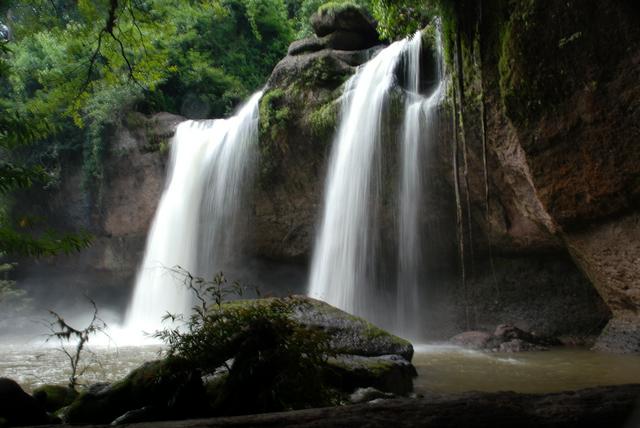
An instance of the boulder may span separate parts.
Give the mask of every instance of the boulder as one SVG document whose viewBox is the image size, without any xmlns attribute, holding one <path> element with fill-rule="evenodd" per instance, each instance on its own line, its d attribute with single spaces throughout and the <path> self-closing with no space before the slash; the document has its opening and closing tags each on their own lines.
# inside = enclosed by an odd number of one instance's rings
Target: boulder
<svg viewBox="0 0 640 428">
<path fill-rule="evenodd" d="M 307 53 L 311 53 L 326 49 L 330 49 L 344 51 L 358 51 L 368 49 L 381 43 L 377 40 L 373 40 L 358 32 L 343 30 L 338 30 L 320 38 L 315 36 L 295 41 L 289 46 L 288 53 L 289 56 L 295 56 Z"/>
<path fill-rule="evenodd" d="M 370 48 L 379 44 L 379 41 L 366 36 L 361 33 L 347 30 L 337 30 L 325 36 L 321 39 L 326 48 L 338 50 L 351 51 L 356 51 Z"/>
<path fill-rule="evenodd" d="M 168 358 L 164 360 L 148 362 L 131 372 L 126 378 L 107 387 L 103 386 L 84 392 L 68 407 L 61 411 L 61 416 L 66 423 L 107 424 L 125 415 L 129 412 L 150 406 L 159 408 L 164 410 L 163 418 L 172 419 L 188 416 L 198 416 L 206 407 L 206 398 L 199 372 L 191 369 L 185 361 L 175 358 Z M 129 414 L 126 418 L 141 417 L 138 413 Z"/>
<path fill-rule="evenodd" d="M 321 7 L 311 18 L 311 24 L 317 36 L 322 37 L 337 31 L 347 31 L 359 33 L 371 40 L 378 40 L 378 35 L 375 21 L 368 16 L 361 8 L 353 5 L 336 5 L 338 6 Z"/>
<path fill-rule="evenodd" d="M 302 75 L 304 78 L 304 84 L 312 86 L 336 88 L 355 72 L 355 66 L 360 64 L 353 57 L 358 57 L 357 52 L 350 55 L 340 55 L 328 50 L 324 49 L 318 51 L 301 55 L 287 56 L 276 65 L 269 79 L 267 86 L 271 88 L 288 86 L 295 83 L 300 84 Z"/>
<path fill-rule="evenodd" d="M 413 391 L 413 379 L 418 375 L 415 367 L 408 361 L 398 355 L 387 355 L 372 357 L 365 357 L 357 355 L 348 355 L 342 354 L 328 359 L 330 382 L 337 388 L 344 391 L 355 390 L 359 388 L 372 387 L 384 392 L 400 395 L 407 395 Z"/>
<path fill-rule="evenodd" d="M 35 398 L 28 394 L 13 380 L 6 378 L 0 378 L 0 420 L 4 419 L 7 426 L 15 426 L 38 425 L 53 423 L 52 419 L 41 405 Z"/>
<path fill-rule="evenodd" d="M 349 314 L 324 302 L 305 296 L 294 295 L 287 298 L 293 307 L 290 317 L 304 328 L 323 332 L 328 340 L 329 354 L 333 355 L 328 361 L 330 376 L 330 383 L 341 391 L 352 392 L 355 388 L 372 386 L 386 392 L 405 394 L 412 391 L 412 380 L 416 375 L 416 371 L 411 362 L 414 353 L 411 343 L 384 330 L 361 318 Z M 227 303 L 223 307 L 233 308 L 239 306 L 266 307 L 274 302 L 277 298 L 266 298 L 254 300 L 240 300 Z M 217 376 L 213 376 L 212 381 L 215 386 Z M 230 371 L 234 370 L 236 362 Z"/>
<path fill-rule="evenodd" d="M 540 345 L 525 341 L 521 339 L 513 339 L 499 344 L 499 346 L 497 349 L 498 352 L 504 352 L 511 353 L 515 352 L 538 351 L 543 351 L 548 350 L 548 348 Z"/>
<path fill-rule="evenodd" d="M 291 309 L 289 317 L 305 330 L 322 332 L 327 341 L 329 358 L 326 365 L 318 360 L 317 370 L 326 370 L 326 380 L 331 387 L 348 394 L 357 388 L 374 387 L 384 392 L 405 395 L 413 391 L 413 378 L 418 374 L 411 362 L 414 347 L 408 341 L 393 335 L 358 317 L 353 316 L 321 301 L 304 296 L 292 296 L 286 299 Z M 220 408 L 220 402 L 226 403 L 223 407 L 228 410 L 241 401 L 246 406 L 252 405 L 256 411 L 262 410 L 257 406 L 265 403 L 265 399 L 257 400 L 255 396 L 267 385 L 274 374 L 281 373 L 280 383 L 285 382 L 284 376 L 292 376 L 282 368 L 282 363 L 268 345 L 272 332 L 265 328 L 258 337 L 254 334 L 244 341 L 236 355 L 227 378 L 225 371 L 211 377 L 207 382 L 209 397 L 217 402 L 213 407 Z M 266 298 L 255 300 L 242 300 L 226 303 L 222 308 L 267 308 L 279 299 Z M 249 380 L 246 375 L 250 368 L 252 374 Z M 259 352 L 262 356 L 258 361 L 254 358 Z M 262 380 L 254 385 L 256 377 Z M 236 407 L 235 414 L 239 413 L 241 409 Z M 222 393 L 221 397 L 214 396 Z"/>
<path fill-rule="evenodd" d="M 57 385 L 43 385 L 33 390 L 32 396 L 38 401 L 45 410 L 49 412 L 54 412 L 62 408 L 71 404 L 76 399 L 78 395 L 77 391 L 67 386 Z"/>
<path fill-rule="evenodd" d="M 451 338 L 450 342 L 457 345 L 472 349 L 482 350 L 486 350 L 494 352 L 511 352 L 540 351 L 547 350 L 549 346 L 556 346 L 561 345 L 561 342 L 553 338 L 541 337 L 510 324 L 500 324 L 496 328 L 493 334 L 483 331 L 470 331 L 461 333 Z"/>
<path fill-rule="evenodd" d="M 340 354 L 347 354 L 368 357 L 375 357 L 397 355 L 410 363 L 413 356 L 413 347 L 410 342 L 397 336 L 393 335 L 363 319 L 349 314 L 324 302 L 304 296 L 292 296 L 299 302 L 298 309 L 294 315 L 295 319 L 308 327 L 322 330 L 329 335 L 331 351 Z"/>
<path fill-rule="evenodd" d="M 459 334 L 451 338 L 450 342 L 456 345 L 472 349 L 485 349 L 492 337 L 491 333 L 486 332 L 482 331 L 468 331 Z"/>
<path fill-rule="evenodd" d="M 305 53 L 310 53 L 318 51 L 326 48 L 324 41 L 315 36 L 310 37 L 299 40 L 292 42 L 288 49 L 287 55 L 293 56 Z"/>
</svg>

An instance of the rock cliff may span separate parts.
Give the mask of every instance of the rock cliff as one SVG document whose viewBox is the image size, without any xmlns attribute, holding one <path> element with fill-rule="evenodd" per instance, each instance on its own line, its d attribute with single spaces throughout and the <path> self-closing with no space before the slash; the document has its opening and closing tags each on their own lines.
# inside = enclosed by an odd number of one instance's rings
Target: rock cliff
<svg viewBox="0 0 640 428">
<path fill-rule="evenodd" d="M 467 163 L 460 153 L 458 175 L 463 197 L 466 285 L 460 283 L 455 222 L 454 173 L 452 165 L 452 97 L 443 106 L 441 139 L 433 157 L 426 166 L 434 177 L 434 193 L 428 199 L 430 216 L 440 218 L 436 230 L 445 237 L 429 263 L 440 286 L 430 290 L 429 322 L 438 337 L 447 337 L 471 327 L 491 329 L 504 322 L 541 334 L 578 337 L 597 335 L 606 325 L 596 344 L 599 349 L 640 352 L 640 145 L 640 46 L 639 7 L 634 1 L 602 2 L 591 0 L 520 2 L 463 0 L 444 21 L 448 67 L 453 91 L 460 73 L 464 93 L 463 112 Z M 381 47 L 369 18 L 351 12 L 344 14 L 327 13 L 314 19 L 315 36 L 293 43 L 270 77 L 260 108 L 260 168 L 253 203 L 253 238 L 248 247 L 254 256 L 277 263 L 307 264 L 321 205 L 328 154 L 339 116 L 342 84 Z M 166 158 L 162 150 L 180 118 L 162 113 L 150 118 L 135 115 L 114 134 L 99 199 L 88 201 L 79 185 L 79 172 L 66 174 L 60 191 L 48 203 L 61 224 L 83 224 L 98 237 L 95 246 L 77 256 L 54 258 L 39 269 L 25 265 L 22 276 L 50 282 L 52 271 L 88 270 L 114 287 L 131 284 L 152 215 L 161 192 Z M 455 67 L 456 32 L 458 28 L 461 67 Z M 74 275 L 71 283 L 89 282 Z"/>
<path fill-rule="evenodd" d="M 640 302 L 640 284 L 638 203 L 640 168 L 638 145 L 640 112 L 640 32 L 636 24 L 640 11 L 635 2 L 568 1 L 560 3 L 549 1 L 508 3 L 499 1 L 479 2 L 468 1 L 457 10 L 465 89 L 465 115 L 469 162 L 469 188 L 478 252 L 485 254 L 490 243 L 496 253 L 523 254 L 538 252 L 560 255 L 567 253 L 607 305 L 613 316 L 596 345 L 600 349 L 638 352 L 640 348 L 639 318 Z M 483 175 L 483 153 L 487 159 L 489 198 L 488 217 Z M 487 151 L 482 147 L 483 127 Z M 568 314 L 577 308 L 568 306 Z"/>
</svg>

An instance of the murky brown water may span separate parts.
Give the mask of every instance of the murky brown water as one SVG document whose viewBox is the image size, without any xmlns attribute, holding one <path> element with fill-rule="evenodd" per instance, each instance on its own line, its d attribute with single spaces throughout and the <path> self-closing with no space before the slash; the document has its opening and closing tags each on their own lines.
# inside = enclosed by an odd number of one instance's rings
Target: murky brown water
<svg viewBox="0 0 640 428">
<path fill-rule="evenodd" d="M 600 353 L 582 349 L 558 349 L 549 351 L 512 354 L 484 353 L 447 345 L 418 345 L 413 360 L 420 376 L 414 382 L 416 393 L 431 391 L 439 392 L 488 391 L 512 391 L 534 393 L 562 391 L 601 385 L 640 383 L 640 357 Z M 0 377 L 8 377 L 16 380 L 28 391 L 42 384 L 67 384 L 69 374 L 69 364 L 66 356 L 52 346 L 34 345 L 1 345 L 0 350 Z M 81 378 L 81 383 L 112 382 L 122 378 L 145 361 L 157 359 L 161 350 L 159 345 L 121 347 L 107 346 L 93 348 L 96 362 L 90 366 Z M 86 362 L 91 358 L 88 353 L 85 357 Z"/>
<path fill-rule="evenodd" d="M 446 345 L 417 345 L 413 363 L 420 374 L 414 383 L 416 392 L 434 391 L 439 392 L 487 391 L 512 391 L 528 393 L 556 392 L 605 385 L 640 383 L 640 356 L 618 355 L 573 348 L 561 348 L 540 352 L 512 353 L 486 353 L 462 349 L 458 347 Z"/>
</svg>

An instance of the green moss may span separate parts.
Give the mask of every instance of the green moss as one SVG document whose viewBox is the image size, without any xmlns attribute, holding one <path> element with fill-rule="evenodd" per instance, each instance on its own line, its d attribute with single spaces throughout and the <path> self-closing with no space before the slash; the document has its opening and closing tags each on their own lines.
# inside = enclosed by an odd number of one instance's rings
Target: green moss
<svg viewBox="0 0 640 428">
<path fill-rule="evenodd" d="M 191 366 L 185 359 L 174 357 L 169 357 L 162 360 L 148 362 L 133 371 L 123 379 L 110 386 L 103 393 L 95 394 L 88 392 L 81 393 L 71 405 L 58 411 L 67 423 L 109 423 L 129 410 L 140 408 L 152 404 L 164 404 L 174 397 L 179 386 L 186 384 L 191 372 Z"/>
<path fill-rule="evenodd" d="M 325 88 L 327 87 L 334 88 L 342 84 L 350 77 L 351 73 L 343 70 L 333 57 L 320 57 L 302 72 L 300 81 L 307 88 Z"/>
<path fill-rule="evenodd" d="M 66 386 L 58 385 L 42 385 L 34 390 L 32 395 L 39 401 L 48 412 L 54 412 L 72 403 L 77 398 L 78 394 L 76 391 Z"/>
<path fill-rule="evenodd" d="M 276 140 L 281 132 L 285 130 L 287 120 L 289 120 L 291 115 L 289 108 L 285 103 L 285 93 L 283 89 L 278 88 L 270 91 L 263 95 L 260 104 L 260 135 L 266 140 Z"/>
<path fill-rule="evenodd" d="M 505 8 L 507 15 L 499 26 L 497 49 L 500 94 L 507 114 L 509 118 L 524 125 L 536 120 L 543 115 L 551 113 L 577 90 L 583 90 L 593 79 L 593 73 L 588 71 L 588 64 L 592 61 L 593 49 L 597 49 L 600 27 L 593 28 L 591 15 L 598 13 L 596 3 L 591 3 L 583 6 L 581 2 L 574 1 L 545 3 L 533 0 L 525 0 L 509 4 L 511 8 Z M 616 47 L 607 48 L 607 54 Z"/>
<path fill-rule="evenodd" d="M 311 134 L 315 139 L 321 142 L 329 142 L 335 133 L 338 125 L 337 123 L 339 114 L 339 104 L 334 101 L 330 101 L 316 109 L 307 115 L 307 120 L 310 128 Z"/>
<path fill-rule="evenodd" d="M 330 358 L 328 361 L 329 365 L 343 370 L 349 372 L 359 372 L 366 371 L 369 376 L 373 378 L 378 378 L 384 376 L 395 368 L 395 365 L 393 361 L 385 360 L 374 358 L 365 358 L 354 361 L 335 358 Z"/>
<path fill-rule="evenodd" d="M 260 167 L 259 182 L 262 186 L 266 186 L 273 181 L 279 158 L 283 152 L 287 151 L 287 125 L 292 116 L 291 110 L 287 101 L 287 95 L 283 89 L 277 88 L 267 92 L 262 98 L 260 104 L 260 123 L 259 127 L 260 135 L 259 139 L 260 155 Z"/>
<path fill-rule="evenodd" d="M 348 9 L 353 8 L 360 10 L 365 10 L 353 1 L 347 0 L 337 1 L 330 1 L 323 4 L 318 8 L 317 13 L 322 15 L 323 14 L 333 14 L 342 12 Z"/>
<path fill-rule="evenodd" d="M 530 80 L 522 68 L 523 63 L 522 52 L 518 47 L 522 37 L 520 33 L 530 29 L 534 4 L 531 0 L 527 0 L 520 3 L 507 22 L 501 26 L 499 37 L 499 49 L 498 66 L 500 91 L 504 106 L 512 117 L 519 116 L 518 112 L 522 107 L 520 103 L 529 98 L 534 91 L 535 83 Z"/>
</svg>

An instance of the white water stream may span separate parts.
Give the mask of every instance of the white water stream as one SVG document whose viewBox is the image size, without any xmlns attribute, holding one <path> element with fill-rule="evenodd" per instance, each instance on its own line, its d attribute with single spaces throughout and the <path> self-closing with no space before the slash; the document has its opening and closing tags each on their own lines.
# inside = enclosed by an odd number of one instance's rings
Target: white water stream
<svg viewBox="0 0 640 428">
<path fill-rule="evenodd" d="M 313 256 L 310 277 L 310 295 L 408 336 L 413 335 L 412 329 L 420 329 L 420 309 L 419 288 L 424 280 L 420 267 L 422 263 L 420 213 L 423 208 L 423 193 L 422 172 L 425 149 L 435 137 L 434 129 L 436 109 L 441 99 L 444 85 L 441 70 L 437 74 L 436 90 L 427 98 L 420 95 L 422 35 L 418 32 L 414 37 L 393 43 L 361 68 L 348 82 L 345 88 L 341 122 L 333 144 L 325 192 L 324 210 Z M 398 232 L 397 243 L 378 241 L 380 222 L 383 184 L 382 167 L 389 135 L 383 128 L 384 115 L 391 102 L 391 91 L 399 86 L 397 75 L 399 65 L 403 66 L 407 75 L 405 89 L 404 122 L 400 130 L 399 195 L 396 211 Z M 395 244 L 397 261 L 395 284 L 384 284 L 379 272 L 380 266 L 388 262 L 382 258 Z M 389 287 L 396 286 L 395 309 Z"/>
<path fill-rule="evenodd" d="M 341 122 L 333 145 L 326 184 L 323 218 L 316 241 L 310 275 L 310 295 L 325 301 L 348 312 L 366 316 L 374 303 L 371 298 L 374 293 L 374 268 L 371 264 L 375 261 L 374 231 L 377 227 L 376 208 L 375 204 L 379 196 L 380 170 L 377 155 L 380 150 L 382 131 L 381 127 L 383 111 L 388 102 L 390 90 L 396 82 L 395 70 L 409 42 L 403 40 L 392 44 L 359 69 L 346 85 L 343 101 Z"/>
<path fill-rule="evenodd" d="M 181 277 L 170 270 L 178 266 L 195 276 L 211 279 L 212 275 L 236 261 L 242 240 L 245 194 L 249 189 L 256 158 L 258 131 L 258 107 L 262 92 L 257 92 L 232 118 L 201 121 L 185 121 L 179 125 L 172 143 L 171 162 L 166 186 L 157 210 L 147 241 L 144 259 L 139 269 L 133 298 L 126 317 L 125 330 L 153 332 L 161 327 L 161 318 L 167 314 L 189 314 L 192 304 L 192 293 L 183 283 Z"/>
<path fill-rule="evenodd" d="M 429 97 L 420 96 L 420 87 L 422 38 L 420 33 L 416 34 L 411 41 L 406 56 L 406 68 L 408 96 L 406 100 L 403 133 L 401 141 L 399 208 L 398 263 L 395 330 L 408 337 L 420 337 L 422 307 L 420 293 L 420 287 L 429 279 L 423 267 L 424 245 L 432 238 L 425 235 L 421 222 L 422 210 L 427 209 L 424 198 L 427 189 L 425 185 L 424 162 L 438 138 L 438 108 L 443 98 L 445 86 L 442 65 L 442 46 L 438 31 L 436 37 L 437 60 L 436 65 L 436 87 Z"/>
</svg>

